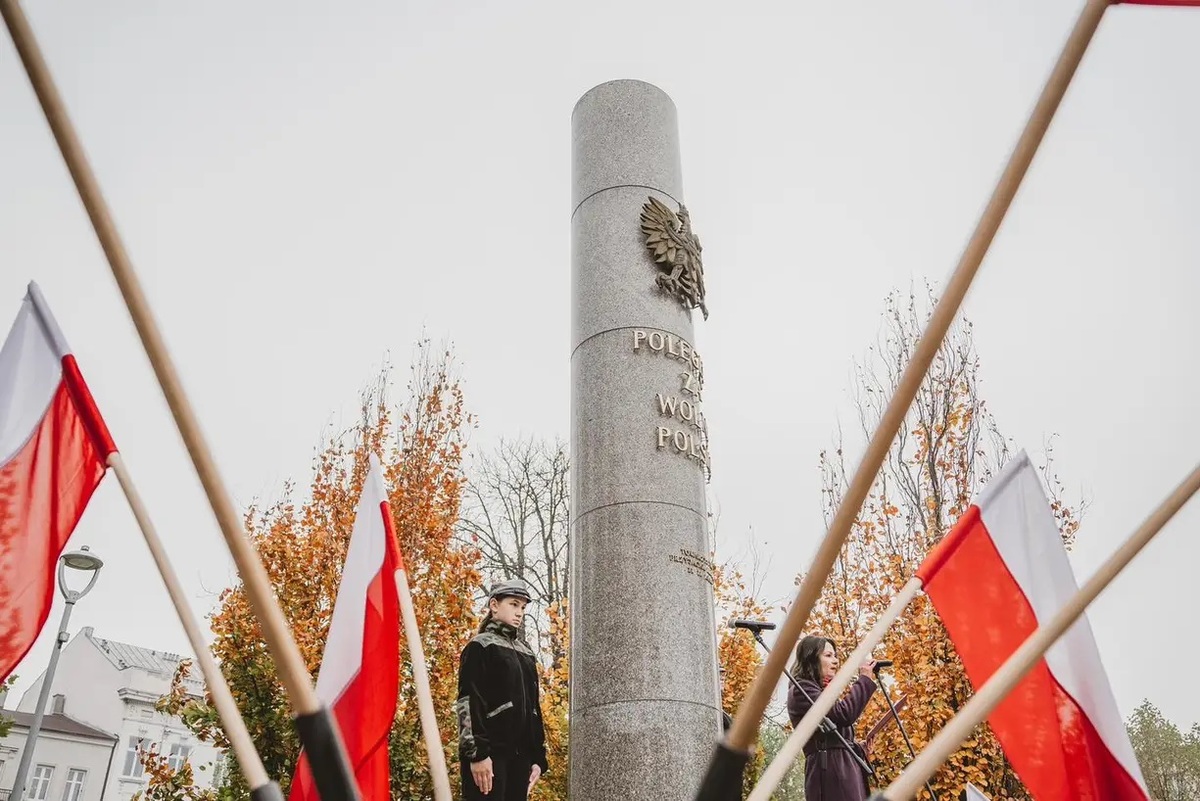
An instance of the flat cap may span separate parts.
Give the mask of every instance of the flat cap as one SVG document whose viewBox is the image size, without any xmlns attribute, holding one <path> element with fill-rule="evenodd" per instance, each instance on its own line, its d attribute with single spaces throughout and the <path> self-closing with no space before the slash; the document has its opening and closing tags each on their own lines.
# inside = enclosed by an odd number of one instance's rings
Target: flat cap
<svg viewBox="0 0 1200 801">
<path fill-rule="evenodd" d="M 499 599 L 505 597 L 516 597 L 521 598 L 528 602 L 532 600 L 526 584 L 521 579 L 513 579 L 496 583 L 492 588 L 489 594 L 489 599 Z"/>
</svg>

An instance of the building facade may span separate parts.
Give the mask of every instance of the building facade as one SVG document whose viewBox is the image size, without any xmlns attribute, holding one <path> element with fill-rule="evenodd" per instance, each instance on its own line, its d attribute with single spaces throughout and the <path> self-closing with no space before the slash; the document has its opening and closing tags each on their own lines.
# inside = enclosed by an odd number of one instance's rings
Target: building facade
<svg viewBox="0 0 1200 801">
<path fill-rule="evenodd" d="M 100 801 L 117 745 L 117 736 L 74 719 L 60 712 L 64 699 L 58 695 L 43 718 L 34 760 L 30 765 L 26 780 L 26 797 L 35 801 Z M 0 801 L 9 801 L 33 715 L 18 711 L 0 713 L 14 722 L 10 731 L 0 742 Z"/>
<path fill-rule="evenodd" d="M 25 801 L 126 801 L 145 787 L 146 778 L 136 750 L 154 748 L 176 768 L 190 762 L 197 787 L 210 787 L 219 782 L 220 752 L 195 738 L 179 718 L 155 711 L 156 702 L 167 693 L 182 656 L 96 637 L 92 627 L 85 627 L 63 647 L 51 689 L 62 714 L 114 737 L 115 745 L 110 740 L 108 764 L 100 795 L 93 799 L 65 799 L 51 794 L 44 798 L 30 797 L 27 789 Z M 45 675 L 44 671 L 22 697 L 17 711 L 33 714 Z M 206 686 L 194 666 L 184 685 L 190 697 L 203 698 Z M 42 760 L 43 737 L 39 737 L 35 762 Z M 32 769 L 26 786 L 32 783 Z"/>
</svg>

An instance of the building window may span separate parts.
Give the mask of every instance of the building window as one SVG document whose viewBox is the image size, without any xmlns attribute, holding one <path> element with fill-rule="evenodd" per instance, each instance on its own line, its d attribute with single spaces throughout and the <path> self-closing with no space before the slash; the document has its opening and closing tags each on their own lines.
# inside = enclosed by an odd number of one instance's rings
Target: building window
<svg viewBox="0 0 1200 801">
<path fill-rule="evenodd" d="M 49 787 L 54 770 L 53 766 L 40 764 L 36 767 L 32 778 L 26 790 L 26 799 L 30 799 L 34 801 L 43 801 L 47 798 Z"/>
<path fill-rule="evenodd" d="M 79 801 L 81 797 L 86 775 L 86 770 L 76 768 L 72 768 L 68 771 L 63 796 L 63 801 Z"/>
<path fill-rule="evenodd" d="M 181 770 L 188 759 L 192 750 L 191 746 L 179 744 L 172 744 L 168 758 L 168 763 L 172 770 L 177 772 Z"/>
<path fill-rule="evenodd" d="M 126 753 L 122 776 L 130 778 L 139 778 L 143 776 L 144 769 L 138 755 L 138 748 L 145 742 L 145 738 L 131 736 L 128 741 L 128 749 Z"/>
</svg>

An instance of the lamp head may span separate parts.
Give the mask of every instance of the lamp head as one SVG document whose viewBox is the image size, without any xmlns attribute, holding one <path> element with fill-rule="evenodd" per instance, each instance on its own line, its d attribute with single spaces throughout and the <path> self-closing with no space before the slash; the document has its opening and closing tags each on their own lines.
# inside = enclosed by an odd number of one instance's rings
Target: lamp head
<svg viewBox="0 0 1200 801">
<path fill-rule="evenodd" d="M 103 560 L 91 553 L 88 546 L 84 545 L 79 550 L 73 551 L 63 554 L 60 558 L 65 565 L 76 570 L 93 571 L 99 570 L 103 565 Z"/>
<path fill-rule="evenodd" d="M 60 555 L 57 574 L 60 591 L 69 603 L 76 602 L 90 591 L 97 581 L 103 562 L 100 558 L 91 553 L 87 546 L 83 546 L 78 550 Z M 85 587 L 80 590 L 72 590 L 67 585 L 67 576 L 68 568 L 79 571 L 84 574 L 90 576 Z"/>
</svg>

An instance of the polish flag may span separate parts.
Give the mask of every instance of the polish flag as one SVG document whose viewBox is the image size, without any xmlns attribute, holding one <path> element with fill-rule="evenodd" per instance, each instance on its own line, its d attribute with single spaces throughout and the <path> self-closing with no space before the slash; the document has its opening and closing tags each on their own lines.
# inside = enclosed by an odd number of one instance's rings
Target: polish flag
<svg viewBox="0 0 1200 801">
<path fill-rule="evenodd" d="M 0 681 L 8 677 L 32 646 L 48 617 L 53 597 L 57 561 L 106 471 L 106 458 L 117 450 L 63 335 L 35 282 L 30 283 L 15 321 L 0 351 L 0 611 Z"/>
<path fill-rule="evenodd" d="M 1040 624 L 1046 624 L 1078 589 L 1050 506 L 1036 472 L 1023 451 L 1002 469 L 939 545 L 933 549 L 917 573 L 957 649 L 973 687 L 980 688 Z M 987 719 L 1020 779 L 1037 801 L 1147 801 L 1149 795 L 1115 701 L 1085 614 L 1066 632 L 998 706 Z"/>
<path fill-rule="evenodd" d="M 373 454 L 356 513 L 315 690 L 319 700 L 333 711 L 363 801 L 391 801 L 388 743 L 398 701 L 400 616 L 396 572 L 402 565 L 379 462 Z M 289 795 L 289 801 L 320 801 L 305 752 L 300 754 Z"/>
</svg>

